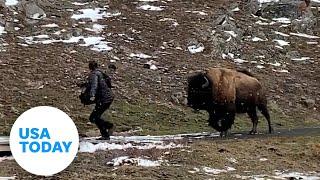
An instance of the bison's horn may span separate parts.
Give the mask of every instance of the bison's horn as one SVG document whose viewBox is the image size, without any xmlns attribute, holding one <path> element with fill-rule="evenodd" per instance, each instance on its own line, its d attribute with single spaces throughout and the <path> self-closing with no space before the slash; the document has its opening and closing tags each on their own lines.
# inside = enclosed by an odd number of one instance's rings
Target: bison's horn
<svg viewBox="0 0 320 180">
<path fill-rule="evenodd" d="M 202 86 L 202 88 L 207 88 L 209 85 L 209 81 L 207 77 L 205 76 L 204 75 L 205 82 Z"/>
</svg>

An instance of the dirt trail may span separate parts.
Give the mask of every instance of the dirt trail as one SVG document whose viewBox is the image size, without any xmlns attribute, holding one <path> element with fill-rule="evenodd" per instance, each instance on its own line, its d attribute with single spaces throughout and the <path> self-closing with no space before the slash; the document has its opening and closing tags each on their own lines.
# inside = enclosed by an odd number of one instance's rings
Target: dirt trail
<svg viewBox="0 0 320 180">
<path fill-rule="evenodd" d="M 182 140 L 195 140 L 212 139 L 216 140 L 235 139 L 244 139 L 255 138 L 278 137 L 284 137 L 307 136 L 315 136 L 320 135 L 320 127 L 314 127 L 310 128 L 306 128 L 284 129 L 277 129 L 271 134 L 264 132 L 254 135 L 249 135 L 248 132 L 232 132 L 229 136 L 225 138 L 221 138 L 217 132 L 213 133 L 207 132 L 198 133 L 180 134 L 173 135 L 155 136 L 112 136 L 110 141 L 105 141 L 97 140 L 98 137 L 93 137 L 83 138 L 79 141 L 84 142 L 89 142 L 95 144 L 103 142 L 112 142 L 110 143 L 126 142 L 145 143 L 165 141 Z"/>
</svg>

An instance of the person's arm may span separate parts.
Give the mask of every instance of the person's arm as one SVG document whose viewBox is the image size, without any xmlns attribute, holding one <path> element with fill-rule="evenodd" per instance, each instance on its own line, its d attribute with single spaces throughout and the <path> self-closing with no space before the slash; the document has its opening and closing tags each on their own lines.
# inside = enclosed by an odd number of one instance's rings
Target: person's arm
<svg viewBox="0 0 320 180">
<path fill-rule="evenodd" d="M 111 79 L 107 74 L 105 78 L 106 78 L 107 87 L 108 86 L 109 88 L 113 88 L 111 81 Z"/>
<path fill-rule="evenodd" d="M 90 98 L 95 97 L 98 86 L 98 75 L 96 73 L 92 73 L 89 78 L 90 88 Z"/>
</svg>

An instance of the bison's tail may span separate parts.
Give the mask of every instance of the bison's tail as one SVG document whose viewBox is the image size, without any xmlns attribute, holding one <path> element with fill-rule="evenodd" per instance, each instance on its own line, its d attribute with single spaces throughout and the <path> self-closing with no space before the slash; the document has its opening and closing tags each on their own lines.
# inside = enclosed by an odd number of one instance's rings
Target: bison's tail
<svg viewBox="0 0 320 180">
<path fill-rule="evenodd" d="M 249 76 L 254 77 L 254 75 L 246 69 L 239 69 L 236 71 L 244 74 L 245 74 Z"/>
</svg>

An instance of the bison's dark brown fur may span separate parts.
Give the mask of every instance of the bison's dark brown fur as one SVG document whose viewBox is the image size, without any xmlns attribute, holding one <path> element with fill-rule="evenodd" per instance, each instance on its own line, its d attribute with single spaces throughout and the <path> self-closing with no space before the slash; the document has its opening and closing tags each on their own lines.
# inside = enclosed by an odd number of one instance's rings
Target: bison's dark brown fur
<svg viewBox="0 0 320 180">
<path fill-rule="evenodd" d="M 234 122 L 236 112 L 237 113 L 247 113 L 252 120 L 253 126 L 249 134 L 255 134 L 257 131 L 258 118 L 256 108 L 258 108 L 268 121 L 269 130 L 270 134 L 273 131 L 271 126 L 270 117 L 267 107 L 267 101 L 264 89 L 263 89 L 261 84 L 252 74 L 245 70 L 240 71 L 223 68 L 210 68 L 205 72 L 197 74 L 188 78 L 188 105 L 193 108 L 199 110 L 207 110 L 209 114 L 209 125 L 218 131 L 224 133 L 230 128 Z"/>
</svg>

